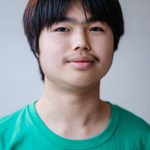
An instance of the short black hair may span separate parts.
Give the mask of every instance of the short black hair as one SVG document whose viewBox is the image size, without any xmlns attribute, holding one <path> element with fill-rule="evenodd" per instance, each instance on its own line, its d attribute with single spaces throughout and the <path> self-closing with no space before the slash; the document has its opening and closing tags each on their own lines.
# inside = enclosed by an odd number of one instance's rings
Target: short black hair
<svg viewBox="0 0 150 150">
<path fill-rule="evenodd" d="M 73 3 L 73 2 L 78 1 L 80 2 L 86 14 L 87 11 L 94 18 L 101 21 L 105 22 L 109 25 L 113 32 L 114 38 L 114 52 L 117 50 L 119 41 L 120 41 L 120 37 L 124 34 L 124 21 L 122 11 L 120 4 L 118 0 L 29 0 L 26 7 L 24 12 L 23 19 L 24 31 L 27 38 L 32 51 L 36 58 L 37 58 L 39 66 L 42 79 L 44 82 L 44 74 L 41 68 L 40 62 L 39 61 L 39 57 L 38 57 L 40 53 L 39 46 L 39 37 L 41 32 L 45 27 L 49 27 L 55 23 L 60 21 L 62 18 L 67 17 L 64 15 L 66 15 L 70 8 Z"/>
</svg>

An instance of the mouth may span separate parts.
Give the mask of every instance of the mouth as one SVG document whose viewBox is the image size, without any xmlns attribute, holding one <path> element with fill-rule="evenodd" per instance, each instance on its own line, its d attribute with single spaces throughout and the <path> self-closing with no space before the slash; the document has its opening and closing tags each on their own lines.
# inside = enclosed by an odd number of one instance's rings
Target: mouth
<svg viewBox="0 0 150 150">
<path fill-rule="evenodd" d="M 80 57 L 75 57 L 69 58 L 66 62 L 76 69 L 84 70 L 89 68 L 94 65 L 96 61 L 93 57 L 87 56 L 82 56 L 84 57 L 78 56 Z"/>
</svg>

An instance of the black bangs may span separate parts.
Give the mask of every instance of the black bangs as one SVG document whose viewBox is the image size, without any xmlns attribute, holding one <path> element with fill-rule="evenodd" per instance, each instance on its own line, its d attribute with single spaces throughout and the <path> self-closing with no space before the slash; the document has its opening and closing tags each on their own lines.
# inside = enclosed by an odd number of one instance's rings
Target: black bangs
<svg viewBox="0 0 150 150">
<path fill-rule="evenodd" d="M 99 0 L 93 0 L 93 2 L 89 0 L 82 0 L 82 5 L 86 14 L 86 12 L 88 13 L 93 17 L 91 18 L 95 18 L 97 20 L 101 21 L 108 22 L 109 18 L 111 19 L 110 15 L 109 17 L 109 12 L 107 12 L 107 9 L 105 7 L 105 2 L 104 4 L 102 0 L 98 1 Z"/>
<path fill-rule="evenodd" d="M 40 5 L 37 5 L 36 13 L 34 14 L 37 14 L 37 18 L 35 15 L 35 17 L 37 24 L 38 28 L 39 26 L 38 32 L 40 32 L 44 27 L 48 27 L 55 23 L 59 21 L 64 17 L 65 17 L 66 14 L 69 9 L 71 4 L 71 0 L 39 0 Z"/>
</svg>

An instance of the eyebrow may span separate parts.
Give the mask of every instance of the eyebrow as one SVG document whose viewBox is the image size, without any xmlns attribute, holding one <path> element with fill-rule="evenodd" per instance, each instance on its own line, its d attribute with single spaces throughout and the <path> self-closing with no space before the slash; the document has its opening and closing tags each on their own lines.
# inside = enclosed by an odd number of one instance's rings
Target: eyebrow
<svg viewBox="0 0 150 150">
<path fill-rule="evenodd" d="M 66 17 L 62 17 L 61 19 L 56 22 L 57 23 L 67 23 L 80 24 L 88 24 L 93 23 L 101 21 L 100 20 L 92 17 L 88 18 L 86 18 L 86 20 L 82 22 L 80 22 L 74 18 Z"/>
</svg>

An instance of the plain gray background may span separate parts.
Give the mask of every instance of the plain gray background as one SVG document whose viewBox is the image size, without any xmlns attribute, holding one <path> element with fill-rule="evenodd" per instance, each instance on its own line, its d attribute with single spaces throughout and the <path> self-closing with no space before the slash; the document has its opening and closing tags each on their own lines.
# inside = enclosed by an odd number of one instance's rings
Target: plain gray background
<svg viewBox="0 0 150 150">
<path fill-rule="evenodd" d="M 150 16 L 149 18 L 150 10 L 150 0 L 120 0 L 122 7 L 124 15 L 125 21 L 125 36 L 121 39 L 118 51 L 115 53 L 114 60 L 112 67 L 110 71 L 107 75 L 102 81 L 102 86 L 101 97 L 106 100 L 119 105 L 131 111 L 144 119 L 150 123 Z M 37 63 L 32 53 L 31 52 L 26 39 L 24 35 L 22 23 L 22 17 L 23 13 L 27 0 L 0 0 L 0 117 L 8 114 L 13 112 L 29 103 L 31 103 L 37 99 L 42 95 L 43 89 L 43 83 L 41 82 Z"/>
</svg>

